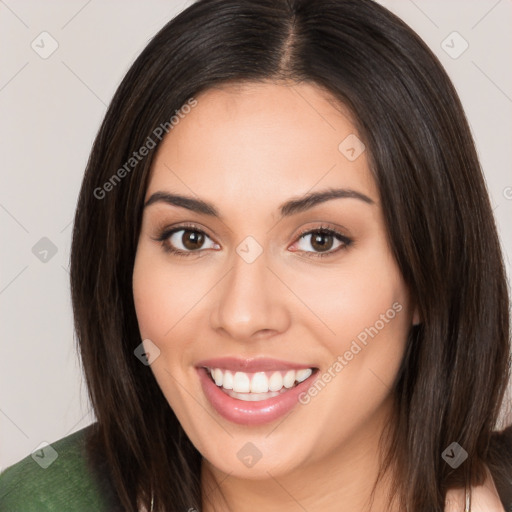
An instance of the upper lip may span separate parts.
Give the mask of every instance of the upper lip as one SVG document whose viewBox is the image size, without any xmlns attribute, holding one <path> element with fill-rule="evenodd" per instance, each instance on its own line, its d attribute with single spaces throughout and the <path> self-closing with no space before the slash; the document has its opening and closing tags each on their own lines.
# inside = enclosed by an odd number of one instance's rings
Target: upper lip
<svg viewBox="0 0 512 512">
<path fill-rule="evenodd" d="M 316 368 L 312 365 L 299 363 L 263 357 L 259 358 L 246 359 L 235 357 L 225 357 L 221 358 L 214 358 L 203 360 L 197 363 L 196 367 L 218 368 L 233 371 L 238 371 L 250 373 L 257 372 L 299 369 Z"/>
</svg>

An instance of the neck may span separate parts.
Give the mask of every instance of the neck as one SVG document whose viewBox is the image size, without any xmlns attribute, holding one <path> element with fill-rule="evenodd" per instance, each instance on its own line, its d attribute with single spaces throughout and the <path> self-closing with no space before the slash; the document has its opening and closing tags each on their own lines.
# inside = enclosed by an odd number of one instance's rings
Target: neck
<svg viewBox="0 0 512 512">
<path fill-rule="evenodd" d="M 342 510 L 349 510 L 353 512 L 398 511 L 397 507 L 388 508 L 388 495 L 390 488 L 389 473 L 377 483 L 372 501 L 371 494 L 379 472 L 379 455 L 383 447 L 379 445 L 379 438 L 383 427 L 389 419 L 389 408 L 384 408 L 379 415 L 366 424 L 365 429 L 360 429 L 348 440 L 324 457 L 302 464 L 291 472 L 279 474 L 268 471 L 268 478 L 253 480 L 239 478 L 232 474 L 227 474 L 219 470 L 208 461 L 203 459 L 201 469 L 201 476 L 204 512 L 252 512 L 256 510 L 264 510 L 268 512 L 293 512 L 306 511 L 338 512 Z"/>
</svg>

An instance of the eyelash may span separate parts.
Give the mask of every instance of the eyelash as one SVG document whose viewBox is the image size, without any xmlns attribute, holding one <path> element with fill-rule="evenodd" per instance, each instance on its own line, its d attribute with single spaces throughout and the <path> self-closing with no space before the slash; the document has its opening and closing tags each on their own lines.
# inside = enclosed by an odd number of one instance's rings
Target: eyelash
<svg viewBox="0 0 512 512">
<path fill-rule="evenodd" d="M 163 230 L 159 236 L 155 240 L 160 242 L 164 251 L 179 257 L 186 257 L 198 254 L 201 250 L 195 251 L 184 251 L 174 248 L 168 244 L 168 239 L 175 233 L 183 230 L 186 231 L 190 231 L 202 234 L 210 238 L 204 231 L 194 224 L 184 224 L 168 230 Z M 305 251 L 308 257 L 316 258 L 321 257 L 331 256 L 346 248 L 354 241 L 335 230 L 326 226 L 319 226 L 318 228 L 305 230 L 300 233 L 297 238 L 296 241 L 300 240 L 303 236 L 311 234 L 318 234 L 329 235 L 334 237 L 344 244 L 332 251 L 326 252 L 317 252 Z"/>
</svg>

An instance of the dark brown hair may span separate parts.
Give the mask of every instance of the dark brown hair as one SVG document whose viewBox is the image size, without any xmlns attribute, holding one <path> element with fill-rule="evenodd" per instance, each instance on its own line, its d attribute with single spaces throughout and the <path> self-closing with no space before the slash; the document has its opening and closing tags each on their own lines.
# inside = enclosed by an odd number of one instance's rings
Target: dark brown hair
<svg viewBox="0 0 512 512">
<path fill-rule="evenodd" d="M 154 152 L 126 166 L 133 154 L 192 97 L 218 84 L 285 80 L 317 84 L 354 113 L 380 193 L 390 244 L 403 276 L 419 308 L 422 324 L 411 329 L 403 361 L 394 386 L 396 418 L 387 433 L 390 448 L 382 462 L 382 473 L 393 467 L 396 495 L 405 510 L 420 512 L 442 511 L 446 488 L 482 482 L 484 462 L 495 472 L 497 482 L 504 482 L 512 463 L 495 447 L 497 419 L 509 376 L 509 300 L 499 243 L 491 208 L 471 133 L 458 97 L 444 69 L 423 41 L 394 14 L 370 0 L 200 0 L 180 13 L 160 30 L 132 65 L 115 94 L 94 143 L 81 188 L 74 225 L 71 259 L 71 289 L 76 331 L 90 397 L 97 419 L 88 445 L 91 456 L 104 468 L 123 510 L 135 511 L 138 498 L 148 507 L 153 490 L 155 510 L 182 511 L 193 507 L 201 511 L 200 455 L 186 435 L 148 368 L 132 352 L 141 343 L 132 293 L 132 272 L 141 222 L 143 202 Z M 470 455 L 456 471 L 440 455 L 454 441 Z"/>
</svg>

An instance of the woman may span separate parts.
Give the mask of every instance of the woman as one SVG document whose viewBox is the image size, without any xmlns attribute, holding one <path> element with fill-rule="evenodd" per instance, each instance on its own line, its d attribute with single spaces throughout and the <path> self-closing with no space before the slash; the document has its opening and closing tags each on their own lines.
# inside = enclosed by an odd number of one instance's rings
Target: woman
<svg viewBox="0 0 512 512">
<path fill-rule="evenodd" d="M 471 135 L 456 92 L 436 58 L 412 30 L 384 8 L 368 0 L 310 1 L 202 1 L 189 6 L 155 36 L 128 72 L 110 106 L 93 147 L 82 186 L 74 226 L 71 265 L 72 300 L 83 365 L 97 423 L 55 444 L 60 458 L 42 476 L 22 461 L 4 474 L 0 504 L 7 510 L 28 510 L 34 503 L 87 510 L 320 510 L 383 511 L 502 510 L 510 505 L 511 431 L 494 432 L 509 374 L 509 336 L 507 287 L 494 220 Z"/>
</svg>

